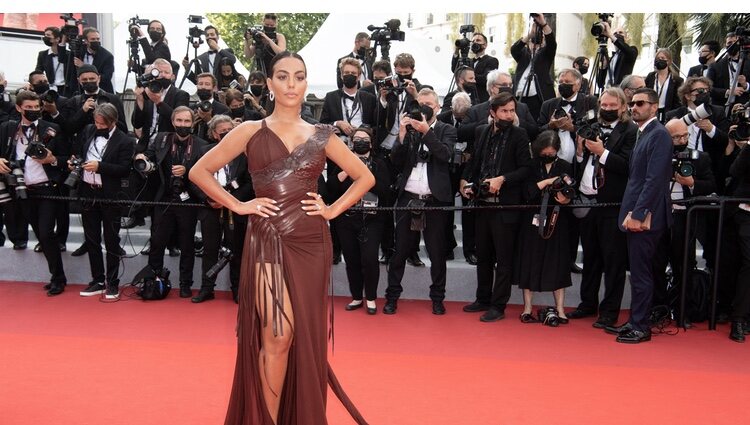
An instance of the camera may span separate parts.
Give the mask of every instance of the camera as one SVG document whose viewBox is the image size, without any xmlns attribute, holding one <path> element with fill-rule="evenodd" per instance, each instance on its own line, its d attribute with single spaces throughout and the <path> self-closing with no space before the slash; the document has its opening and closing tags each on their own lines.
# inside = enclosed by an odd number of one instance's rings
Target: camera
<svg viewBox="0 0 750 425">
<path fill-rule="evenodd" d="M 202 24 L 203 22 L 203 16 L 199 15 L 189 15 L 188 19 L 188 23 L 193 24 Z"/>
<path fill-rule="evenodd" d="M 709 118 L 712 113 L 710 106 L 702 104 L 693 111 L 686 114 L 681 118 L 684 123 L 689 126 L 693 124 L 699 120 Z"/>
<path fill-rule="evenodd" d="M 470 190 L 469 197 L 469 199 L 479 199 L 486 198 L 491 196 L 490 189 L 490 183 L 486 181 L 481 181 L 483 182 L 477 183 L 472 182 L 465 184 L 464 189 Z"/>
<path fill-rule="evenodd" d="M 572 177 L 567 174 L 562 174 L 554 180 L 552 184 L 549 187 L 550 192 L 560 192 L 567 198 L 572 199 L 575 195 L 575 185 L 576 181 Z"/>
<path fill-rule="evenodd" d="M 133 165 L 134 169 L 142 175 L 147 175 L 154 171 L 156 167 L 154 163 L 146 159 L 139 158 L 134 160 Z"/>
<path fill-rule="evenodd" d="M 31 141 L 25 150 L 25 154 L 30 157 L 40 160 L 44 159 L 47 155 L 47 150 L 44 144 L 40 142 Z"/>
<path fill-rule="evenodd" d="M 675 153 L 672 160 L 673 173 L 676 173 L 683 177 L 689 177 L 694 174 L 695 168 L 692 162 L 698 160 L 699 156 L 699 151 L 695 150 L 687 149 L 684 151 Z"/>
<path fill-rule="evenodd" d="M 212 109 L 212 100 L 203 100 L 205 101 L 200 101 L 197 105 L 198 109 L 202 111 L 203 112 L 210 112 Z"/>
<path fill-rule="evenodd" d="M 15 193 L 17 199 L 27 199 L 28 197 L 23 168 L 23 162 L 14 161 L 10 161 L 7 165 L 12 171 L 6 177 L 8 186 L 14 187 Z"/>
<path fill-rule="evenodd" d="M 263 37 L 262 39 L 263 27 L 262 25 L 254 25 L 249 27 L 245 28 L 245 33 L 246 39 L 248 34 L 250 35 L 256 44 L 258 44 L 262 43 Z"/>
<path fill-rule="evenodd" d="M 11 197 L 7 187 L 4 181 L 0 179 L 0 204 L 2 204 L 10 201 Z"/>
<path fill-rule="evenodd" d="M 67 38 L 69 49 L 72 55 L 78 58 L 82 58 L 84 53 L 83 43 L 80 38 L 79 25 L 87 25 L 86 20 L 79 20 L 74 17 L 72 13 L 71 13 L 58 16 L 65 22 L 61 29 L 61 34 Z"/>
<path fill-rule="evenodd" d="M 553 115 L 554 118 L 557 119 L 566 118 L 564 117 L 568 116 L 567 112 L 560 106 L 554 110 Z"/>
<path fill-rule="evenodd" d="M 733 111 L 730 117 L 730 121 L 732 125 L 736 125 L 737 127 L 729 131 L 728 136 L 734 140 L 745 141 L 750 139 L 750 102 Z"/>
<path fill-rule="evenodd" d="M 559 317 L 555 307 L 549 307 L 542 308 L 537 311 L 537 319 L 545 325 L 552 327 L 558 327 L 560 323 Z"/>
<path fill-rule="evenodd" d="M 64 185 L 71 189 L 75 189 L 80 181 L 83 171 L 82 166 L 84 161 L 80 158 L 72 158 L 70 161 L 73 169 L 64 181 Z"/>
<path fill-rule="evenodd" d="M 405 32 L 400 31 L 400 25 L 401 23 L 399 19 L 390 19 L 389 21 L 385 22 L 383 27 L 380 27 L 372 25 L 368 25 L 367 29 L 372 32 L 370 39 L 379 44 L 385 44 L 391 41 L 405 41 Z"/>
<path fill-rule="evenodd" d="M 390 92 L 393 92 L 397 94 L 404 91 L 405 87 L 400 83 L 397 76 L 393 75 L 385 78 L 384 79 L 374 80 L 375 87 L 378 92 L 383 88 Z M 394 87 L 393 82 L 394 80 L 397 83 Z"/>
<path fill-rule="evenodd" d="M 218 259 L 216 263 L 206 272 L 206 278 L 211 279 L 215 279 L 220 271 L 226 266 L 233 257 L 233 253 L 230 249 L 225 247 L 221 247 L 218 254 Z"/>
<path fill-rule="evenodd" d="M 603 35 L 604 27 L 603 23 L 610 23 L 609 19 L 614 17 L 614 13 L 599 13 L 598 16 L 599 22 L 595 22 L 593 23 L 590 31 L 591 35 L 597 38 L 607 38 Z M 603 41 L 606 42 L 606 40 Z"/>
<path fill-rule="evenodd" d="M 359 202 L 355 206 L 355 207 L 367 209 L 368 208 L 377 208 L 379 205 L 379 199 L 377 195 L 371 192 L 367 192 Z M 366 214 L 377 214 L 377 211 L 362 211 Z"/>
<path fill-rule="evenodd" d="M 140 19 L 138 15 L 135 16 L 129 19 L 128 22 L 129 31 L 131 38 L 136 39 L 140 36 L 133 27 L 146 26 L 151 22 L 147 19 Z"/>
<path fill-rule="evenodd" d="M 476 29 L 475 25 L 471 24 L 467 24 L 469 25 L 462 25 L 459 29 L 459 33 L 464 34 L 464 35 L 468 33 L 473 33 L 477 30 Z"/>
<path fill-rule="evenodd" d="M 59 97 L 59 93 L 55 90 L 47 90 L 47 91 L 43 93 L 39 96 L 42 101 L 46 103 L 56 103 L 56 102 Z"/>
<path fill-rule="evenodd" d="M 585 116 L 575 121 L 576 130 L 576 134 L 584 139 L 595 141 L 598 137 L 605 143 L 610 135 L 608 133 L 604 133 L 601 129 L 601 125 L 596 118 L 596 113 L 593 109 L 586 112 Z"/>
<path fill-rule="evenodd" d="M 184 178 L 182 176 L 178 176 L 172 175 L 170 179 L 170 185 L 172 192 L 175 197 L 179 197 L 181 200 L 185 201 L 190 198 L 186 191 Z"/>
<path fill-rule="evenodd" d="M 139 87 L 148 87 L 149 83 L 157 79 L 160 73 L 158 69 L 154 67 L 149 71 L 140 76 L 136 80 L 136 85 Z"/>
<path fill-rule="evenodd" d="M 405 111 L 408 117 L 414 120 L 422 121 L 423 117 L 421 109 L 421 105 L 415 100 L 413 100 L 408 103 Z"/>
</svg>

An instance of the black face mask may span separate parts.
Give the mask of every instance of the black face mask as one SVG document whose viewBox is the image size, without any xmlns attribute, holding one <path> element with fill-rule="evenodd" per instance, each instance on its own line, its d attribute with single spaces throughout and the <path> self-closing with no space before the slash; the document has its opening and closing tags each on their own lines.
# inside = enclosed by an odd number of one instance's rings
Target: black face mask
<svg viewBox="0 0 750 425">
<path fill-rule="evenodd" d="M 99 41 L 93 41 L 89 43 L 89 48 L 93 51 L 97 51 L 101 46 L 101 42 Z"/>
<path fill-rule="evenodd" d="M 477 54 L 483 50 L 483 46 L 479 44 L 473 43 L 471 45 L 471 51 L 476 54 Z"/>
<path fill-rule="evenodd" d="M 163 90 L 167 89 L 171 84 L 171 80 L 170 79 L 162 78 L 161 78 L 154 80 L 160 82 L 162 89 Z"/>
<path fill-rule="evenodd" d="M 740 47 L 738 42 L 735 42 L 734 44 L 727 49 L 727 54 L 730 56 L 735 56 L 740 51 Z"/>
<path fill-rule="evenodd" d="M 52 45 L 52 41 L 51 39 L 47 37 L 43 37 L 43 42 L 46 46 L 51 47 Z"/>
<path fill-rule="evenodd" d="M 540 154 L 539 159 L 542 164 L 549 164 L 554 162 L 557 158 L 557 156 L 553 156 L 541 155 Z"/>
<path fill-rule="evenodd" d="M 252 95 L 256 97 L 260 97 L 262 93 L 264 85 L 250 85 L 250 91 Z"/>
<path fill-rule="evenodd" d="M 263 26 L 263 31 L 267 34 L 272 34 L 275 32 L 276 28 L 277 27 L 267 26 Z"/>
<path fill-rule="evenodd" d="M 495 119 L 495 125 L 498 130 L 505 130 L 509 128 L 513 125 L 513 121 L 509 120 L 499 119 Z"/>
<path fill-rule="evenodd" d="M 50 87 L 48 83 L 39 83 L 32 86 L 33 91 L 37 94 L 40 95 L 48 91 Z"/>
<path fill-rule="evenodd" d="M 160 40 L 162 37 L 162 33 L 155 31 L 148 31 L 149 38 L 150 38 L 152 42 L 156 42 Z"/>
<path fill-rule="evenodd" d="M 230 132 L 226 131 L 228 132 L 220 133 L 218 136 L 218 140 L 220 141 Z"/>
<path fill-rule="evenodd" d="M 97 82 L 84 82 L 86 83 L 81 83 L 81 86 L 84 91 L 88 93 L 93 93 L 97 92 L 99 87 Z"/>
<path fill-rule="evenodd" d="M 511 95 L 513 91 L 511 86 L 506 87 L 504 86 L 498 88 L 498 94 L 503 93 L 511 93 Z"/>
<path fill-rule="evenodd" d="M 698 60 L 701 65 L 705 65 L 707 64 L 709 60 L 708 56 L 699 56 Z"/>
<path fill-rule="evenodd" d="M 4 93 L 5 87 L 4 85 L 0 85 L 0 94 Z"/>
<path fill-rule="evenodd" d="M 625 37 L 623 36 L 625 35 L 620 34 L 616 34 L 615 37 L 616 39 L 624 42 Z"/>
<path fill-rule="evenodd" d="M 706 92 L 699 94 L 696 95 L 694 100 L 693 103 L 694 103 L 696 107 L 700 106 L 704 104 L 708 106 L 709 105 L 711 104 L 711 100 L 710 93 Z"/>
<path fill-rule="evenodd" d="M 654 63 L 654 67 L 658 70 L 662 70 L 666 69 L 668 65 L 666 60 L 659 59 L 655 59 Z"/>
<path fill-rule="evenodd" d="M 574 95 L 573 87 L 573 84 L 564 83 L 560 83 L 558 87 L 559 92 L 562 98 L 568 99 Z"/>
<path fill-rule="evenodd" d="M 476 90 L 476 83 L 474 82 L 464 82 L 463 85 L 464 91 L 468 92 L 472 92 Z"/>
<path fill-rule="evenodd" d="M 353 143 L 353 150 L 356 154 L 363 155 L 371 151 L 370 141 L 364 140 L 354 140 Z"/>
<path fill-rule="evenodd" d="M 349 74 L 342 76 L 343 84 L 346 88 L 353 88 L 357 87 L 358 81 L 358 80 L 357 76 Z"/>
<path fill-rule="evenodd" d="M 674 145 L 673 148 L 674 152 L 676 153 L 685 151 L 688 147 L 687 142 L 686 144 L 680 145 Z"/>
<path fill-rule="evenodd" d="M 180 126 L 176 126 L 175 128 L 175 132 L 178 136 L 182 137 L 186 137 L 192 133 L 192 127 Z"/>
<path fill-rule="evenodd" d="M 23 116 L 30 122 L 34 122 L 36 121 L 41 117 L 42 113 L 40 110 L 24 110 L 23 112 Z"/>
<path fill-rule="evenodd" d="M 245 110 L 244 106 L 243 106 L 235 108 L 231 108 L 231 117 L 234 118 L 243 118 L 244 116 Z"/>
<path fill-rule="evenodd" d="M 619 110 L 614 110 L 600 109 L 599 112 L 599 117 L 605 122 L 610 123 L 615 121 L 619 119 Z"/>
<path fill-rule="evenodd" d="M 587 74 L 589 67 L 587 66 L 580 66 L 579 68 L 579 72 L 583 75 Z"/>
<path fill-rule="evenodd" d="M 95 136 L 98 137 L 102 137 L 109 138 L 109 136 L 111 129 L 106 128 L 102 129 L 97 128 L 95 131 Z"/>
<path fill-rule="evenodd" d="M 432 118 L 433 118 L 434 112 L 432 108 L 430 106 L 426 105 L 421 105 L 420 108 L 421 112 L 424 117 L 425 121 L 429 123 Z"/>
<path fill-rule="evenodd" d="M 357 51 L 357 55 L 362 58 L 365 56 L 366 52 L 366 48 L 364 47 L 360 47 Z"/>
<path fill-rule="evenodd" d="M 197 96 L 198 96 L 200 100 L 205 101 L 213 98 L 213 91 L 209 89 L 198 89 L 197 92 Z"/>
<path fill-rule="evenodd" d="M 407 74 L 401 75 L 403 74 L 397 74 L 399 81 L 403 83 L 406 80 L 412 80 L 412 75 L 414 74 Z"/>
</svg>

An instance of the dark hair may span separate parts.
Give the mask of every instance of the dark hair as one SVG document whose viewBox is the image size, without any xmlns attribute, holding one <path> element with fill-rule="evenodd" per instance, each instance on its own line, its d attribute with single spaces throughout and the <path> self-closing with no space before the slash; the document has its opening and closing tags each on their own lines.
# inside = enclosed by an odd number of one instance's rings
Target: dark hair
<svg viewBox="0 0 750 425">
<path fill-rule="evenodd" d="M 482 33 L 480 32 L 475 32 L 472 37 L 473 39 L 473 36 L 477 36 L 478 35 L 482 37 L 484 41 L 484 43 L 488 43 L 487 37 Z"/>
<path fill-rule="evenodd" d="M 219 29 L 212 25 L 209 25 L 204 28 L 204 32 L 206 32 L 211 29 L 215 30 L 217 36 L 220 35 Z"/>
<path fill-rule="evenodd" d="M 269 68 L 270 70 L 269 77 L 272 77 L 273 75 L 275 64 L 281 60 L 287 58 L 294 58 L 300 60 L 305 68 L 305 74 L 306 72 L 306 65 L 303 58 L 298 54 L 296 52 L 292 52 L 287 50 L 288 51 L 283 51 L 275 55 L 270 64 Z"/>
<path fill-rule="evenodd" d="M 681 99 L 684 103 L 692 90 L 693 85 L 698 82 L 702 82 L 708 86 L 708 92 L 710 93 L 713 87 L 713 83 L 711 79 L 702 76 L 698 77 L 694 76 L 686 79 L 684 83 L 679 87 L 677 92 L 680 99 Z"/>
<path fill-rule="evenodd" d="M 40 98 L 39 97 L 36 93 L 32 91 L 25 90 L 20 92 L 16 95 L 15 104 L 20 107 L 23 103 L 25 101 L 26 101 L 30 100 L 39 102 Z"/>
<path fill-rule="evenodd" d="M 210 78 L 212 83 L 212 87 L 217 87 L 218 83 L 218 82 L 215 76 L 211 73 L 207 72 L 203 72 L 203 73 L 198 74 L 196 78 L 196 84 L 199 79 L 204 78 Z"/>
<path fill-rule="evenodd" d="M 35 70 L 30 73 L 29 72 L 28 80 L 30 83 L 34 75 L 41 75 L 45 76 L 46 75 L 44 71 L 40 70 Z"/>
<path fill-rule="evenodd" d="M 470 71 L 474 72 L 474 68 L 466 66 L 460 66 L 456 71 L 456 79 L 464 79 L 467 72 Z"/>
<path fill-rule="evenodd" d="M 99 33 L 98 29 L 94 27 L 86 27 L 82 32 L 82 37 L 85 39 L 87 39 L 88 34 L 92 33 L 93 32 Z"/>
<path fill-rule="evenodd" d="M 579 67 L 583 66 L 584 62 L 589 59 L 588 58 L 583 56 L 579 56 L 574 59 L 573 62 L 574 65 L 578 65 Z"/>
<path fill-rule="evenodd" d="M 392 70 L 390 62 L 386 60 L 380 60 L 373 63 L 372 68 L 373 72 L 377 70 L 383 71 L 384 72 L 388 75 L 392 74 Z"/>
<path fill-rule="evenodd" d="M 370 37 L 370 35 L 368 33 L 364 32 L 358 32 L 355 37 L 355 41 L 359 41 L 366 38 L 369 39 Z"/>
<path fill-rule="evenodd" d="M 716 57 L 720 51 L 721 50 L 721 46 L 718 41 L 713 40 L 709 40 L 702 43 L 702 45 L 705 45 Z"/>
<path fill-rule="evenodd" d="M 537 159 L 540 155 L 540 152 L 548 147 L 552 147 L 559 152 L 561 146 L 561 142 L 557 131 L 553 130 L 545 130 L 538 135 L 535 140 L 531 142 L 531 148 L 533 156 Z"/>
<path fill-rule="evenodd" d="M 95 107 L 94 112 L 94 116 L 99 116 L 110 126 L 118 120 L 118 112 L 115 106 L 110 103 L 104 103 Z"/>
<path fill-rule="evenodd" d="M 261 71 L 254 71 L 249 74 L 248 78 L 248 82 L 256 81 L 260 81 L 264 84 L 267 77 L 265 73 Z"/>
<path fill-rule="evenodd" d="M 353 130 L 352 134 L 352 138 L 354 134 L 358 132 L 362 132 L 366 133 L 369 136 L 371 144 L 374 137 L 373 132 L 371 128 L 369 126 L 367 127 L 363 126 L 357 128 Z"/>
<path fill-rule="evenodd" d="M 513 102 L 515 107 L 517 106 L 517 102 L 515 98 L 512 93 L 506 92 L 502 92 L 497 95 L 492 97 L 490 100 L 490 106 L 493 111 L 496 111 L 498 107 L 507 105 L 508 103 Z"/>
<path fill-rule="evenodd" d="M 274 13 L 266 13 L 264 16 L 264 20 L 267 19 L 277 20 L 278 19 L 276 14 Z"/>
<path fill-rule="evenodd" d="M 637 94 L 645 94 L 647 95 L 647 99 L 648 101 L 653 103 L 658 104 L 659 100 L 659 96 L 655 90 L 650 88 L 645 87 L 639 89 L 634 92 L 633 97 Z"/>
<path fill-rule="evenodd" d="M 163 39 L 165 35 L 166 37 L 166 29 L 164 25 L 161 21 L 157 20 L 151 20 L 148 25 L 147 28 L 148 30 L 153 23 L 157 23 L 161 24 L 162 28 L 162 37 Z"/>
<path fill-rule="evenodd" d="M 55 26 L 49 26 L 44 29 L 44 32 L 49 31 L 51 31 L 53 34 L 55 38 L 60 38 L 62 34 L 60 28 Z"/>
<path fill-rule="evenodd" d="M 235 100 L 244 101 L 243 94 L 243 93 L 238 90 L 229 88 L 225 92 L 225 98 L 224 102 L 228 107 L 231 103 L 231 102 Z"/>
</svg>

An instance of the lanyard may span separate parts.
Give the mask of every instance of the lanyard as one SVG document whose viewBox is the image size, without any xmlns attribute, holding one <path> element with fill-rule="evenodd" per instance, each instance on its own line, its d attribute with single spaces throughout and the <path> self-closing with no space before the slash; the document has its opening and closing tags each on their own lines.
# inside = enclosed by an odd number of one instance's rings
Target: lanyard
<svg viewBox="0 0 750 425">
<path fill-rule="evenodd" d="M 171 152 L 173 160 L 173 166 L 174 162 L 178 162 L 183 166 L 185 162 L 189 162 L 191 157 L 192 152 L 193 140 L 192 136 L 187 139 L 187 145 L 184 153 L 182 156 L 181 161 L 176 161 L 176 159 L 179 159 L 178 154 L 178 150 L 177 146 L 179 142 L 173 139 L 172 144 Z"/>
<path fill-rule="evenodd" d="M 361 107 L 359 92 L 356 93 L 353 100 L 351 99 L 342 91 L 342 103 L 344 107 L 344 111 L 347 123 L 351 123 L 351 121 L 356 115 L 359 111 Z M 347 99 L 352 102 L 351 109 L 346 106 Z"/>
</svg>

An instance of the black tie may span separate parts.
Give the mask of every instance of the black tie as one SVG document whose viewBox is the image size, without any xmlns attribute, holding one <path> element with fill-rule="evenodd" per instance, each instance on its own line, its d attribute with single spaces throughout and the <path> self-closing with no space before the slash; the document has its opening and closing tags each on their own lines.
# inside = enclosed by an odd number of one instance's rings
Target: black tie
<svg viewBox="0 0 750 425">
<path fill-rule="evenodd" d="M 347 93 L 342 92 L 342 95 L 343 99 L 347 100 L 347 99 L 353 102 L 355 101 L 355 96 L 348 95 Z"/>
<path fill-rule="evenodd" d="M 561 102 L 561 107 L 569 106 L 570 105 L 574 103 L 571 101 L 565 100 L 567 99 L 562 99 Z"/>
<path fill-rule="evenodd" d="M 218 52 L 214 51 L 209 51 L 209 53 L 208 51 L 209 55 L 215 54 Z"/>
</svg>

